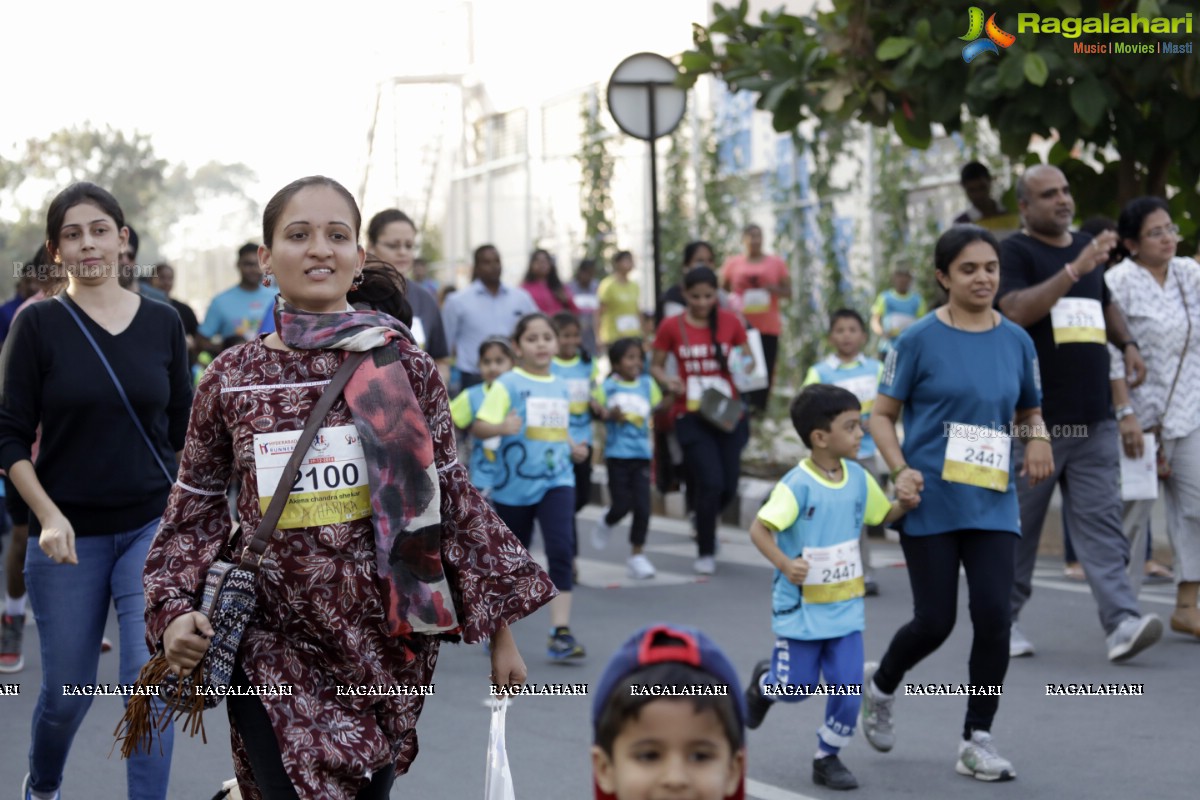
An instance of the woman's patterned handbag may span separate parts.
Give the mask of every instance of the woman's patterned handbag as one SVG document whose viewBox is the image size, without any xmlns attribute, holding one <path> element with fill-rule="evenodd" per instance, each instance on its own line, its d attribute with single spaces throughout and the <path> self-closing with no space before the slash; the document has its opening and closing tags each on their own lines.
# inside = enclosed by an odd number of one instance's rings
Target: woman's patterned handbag
<svg viewBox="0 0 1200 800">
<path fill-rule="evenodd" d="M 325 417 L 367 352 L 352 352 L 337 370 L 315 407 L 280 478 L 280 482 L 254 536 L 243 550 L 238 563 L 218 559 L 207 571 L 199 611 L 207 616 L 215 633 L 206 652 L 191 674 L 181 679 L 173 673 L 161 649 L 142 669 L 136 682 L 143 692 L 134 692 L 114 733 L 121 745 L 122 758 L 127 758 L 145 746 L 148 752 L 155 729 L 161 732 L 181 717 L 191 737 L 199 732 L 206 743 L 202 712 L 219 705 L 230 684 L 242 636 L 256 605 L 256 577 L 302 461 Z M 151 704 L 156 692 L 162 711 L 156 711 Z"/>
</svg>

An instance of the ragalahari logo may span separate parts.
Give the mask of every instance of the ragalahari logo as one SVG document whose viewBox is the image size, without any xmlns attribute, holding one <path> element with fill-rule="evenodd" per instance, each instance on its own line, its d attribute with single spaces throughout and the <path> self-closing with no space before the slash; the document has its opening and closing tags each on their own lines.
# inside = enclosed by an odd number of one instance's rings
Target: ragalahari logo
<svg viewBox="0 0 1200 800">
<path fill-rule="evenodd" d="M 978 7 L 970 7 L 969 12 L 969 29 L 966 35 L 958 38 L 969 43 L 963 48 L 962 55 L 965 62 L 969 63 L 982 53 L 987 52 L 999 55 L 999 48 L 1007 48 L 1013 44 L 1016 37 L 1002 30 L 996 23 L 994 12 L 984 24 L 984 12 Z M 988 38 L 979 39 L 984 32 Z"/>
</svg>

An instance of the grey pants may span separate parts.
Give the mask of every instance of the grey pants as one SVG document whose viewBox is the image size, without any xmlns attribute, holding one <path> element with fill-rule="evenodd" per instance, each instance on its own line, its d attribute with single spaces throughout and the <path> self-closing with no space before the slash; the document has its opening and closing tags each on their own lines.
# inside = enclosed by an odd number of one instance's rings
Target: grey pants
<svg viewBox="0 0 1200 800">
<path fill-rule="evenodd" d="M 1055 485 L 1061 485 L 1064 506 L 1073 544 L 1097 604 L 1101 625 L 1110 634 L 1125 617 L 1140 616 L 1127 570 L 1130 556 L 1129 543 L 1123 532 L 1123 508 L 1119 486 L 1119 441 L 1117 423 L 1111 419 L 1087 425 L 1086 436 L 1070 438 L 1056 437 L 1053 441 L 1054 474 L 1032 488 L 1019 474 L 1024 460 L 1024 444 L 1018 440 L 1013 441 L 1012 468 L 1016 471 L 1021 520 L 1021 539 L 1017 546 L 1011 614 L 1015 623 L 1023 606 L 1032 594 L 1032 581 L 1043 524 Z"/>
<path fill-rule="evenodd" d="M 1176 558 L 1175 571 L 1177 582 L 1200 582 L 1200 428 L 1183 437 L 1165 440 L 1164 448 L 1172 469 L 1171 477 L 1159 483 L 1160 493 L 1165 501 L 1168 536 Z M 1125 534 L 1134 544 L 1133 552 L 1140 556 L 1144 551 L 1146 531 L 1156 500 L 1139 500 L 1125 503 Z M 1137 558 L 1131 573 L 1135 586 L 1139 586 L 1143 574 L 1141 558 Z"/>
</svg>

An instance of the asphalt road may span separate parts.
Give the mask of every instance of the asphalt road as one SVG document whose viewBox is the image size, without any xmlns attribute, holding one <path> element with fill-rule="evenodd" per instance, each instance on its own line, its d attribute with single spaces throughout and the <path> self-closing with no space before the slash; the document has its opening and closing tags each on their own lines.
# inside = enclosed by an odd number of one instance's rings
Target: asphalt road
<svg viewBox="0 0 1200 800">
<path fill-rule="evenodd" d="M 1168 632 L 1160 644 L 1122 666 L 1105 659 L 1103 634 L 1087 587 L 1061 579 L 1061 563 L 1047 558 L 1040 567 L 1034 598 L 1022 616 L 1022 628 L 1038 648 L 1036 656 L 1011 663 L 994 732 L 1000 751 L 1015 764 L 1018 780 L 992 786 L 957 775 L 953 769 L 966 698 L 901 696 L 896 705 L 897 746 L 890 754 L 875 753 L 857 731 L 842 757 L 862 784 L 854 798 L 954 798 L 979 796 L 1058 800 L 1065 798 L 1111 800 L 1196 798 L 1200 775 L 1197 741 L 1200 730 L 1200 641 Z M 581 586 L 576 593 L 573 629 L 590 653 L 582 664 L 549 664 L 543 654 L 549 615 L 543 610 L 514 629 L 533 682 L 595 684 L 609 654 L 638 627 L 659 619 L 703 627 L 727 650 L 744 680 L 755 662 L 768 655 L 772 642 L 768 616 L 769 568 L 740 530 L 724 528 L 717 576 L 702 581 L 691 574 L 694 546 L 680 521 L 655 518 L 647 550 L 660 576 L 637 584 L 624 577 L 623 527 L 604 553 L 592 551 L 587 534 L 600 509 L 591 506 L 582 513 Z M 479 646 L 444 646 L 435 678 L 436 694 L 428 699 L 419 727 L 421 752 L 409 774 L 398 780 L 391 797 L 458 800 L 482 796 L 489 718 L 486 700 L 488 659 Z M 535 800 L 590 799 L 590 697 L 530 697 L 518 699 L 508 711 L 508 750 L 517 798 Z M 824 702 L 816 697 L 799 705 L 774 708 L 761 728 L 749 734 L 749 796 L 761 800 L 803 800 L 837 795 L 811 784 L 810 763 Z M 63 787 L 64 800 L 125 798 L 124 765 L 108 755 L 121 701 L 98 697 L 74 743 Z M 20 684 L 19 696 L 0 696 L 0 797 L 16 798 L 27 764 L 30 719 L 41 675 L 35 627 L 28 627 L 26 670 L 0 679 L 0 684 Z M 208 745 L 179 735 L 174 754 L 171 799 L 207 800 L 232 773 L 224 712 L 207 714 Z M 895 630 L 910 617 L 910 592 L 898 545 L 877 544 L 871 553 L 883 595 L 867 599 L 867 658 L 878 658 Z M 959 602 L 959 625 L 948 642 L 907 677 L 914 683 L 966 683 L 970 630 L 964 583 Z M 1144 697 L 1047 697 L 1046 683 L 1144 683 Z M 1174 602 L 1171 586 L 1142 588 L 1143 609 L 1167 616 Z M 100 682 L 116 682 L 116 656 L 101 656 Z M 116 641 L 116 622 L 112 616 L 108 636 Z"/>
</svg>

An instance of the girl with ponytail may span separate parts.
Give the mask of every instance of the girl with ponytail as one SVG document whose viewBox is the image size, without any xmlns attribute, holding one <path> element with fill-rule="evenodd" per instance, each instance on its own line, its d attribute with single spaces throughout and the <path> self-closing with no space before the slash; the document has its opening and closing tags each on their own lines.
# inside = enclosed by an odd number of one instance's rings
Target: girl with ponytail
<svg viewBox="0 0 1200 800">
<path fill-rule="evenodd" d="M 739 396 L 730 372 L 729 355 L 733 348 L 747 345 L 746 330 L 736 316 L 717 306 L 718 281 L 715 273 L 707 267 L 696 267 L 684 276 L 685 312 L 666 319 L 659 326 L 653 346 L 651 373 L 661 386 L 674 397 L 671 413 L 675 419 L 675 432 L 688 466 L 688 477 L 695 484 L 693 493 L 698 552 L 695 569 L 698 574 L 709 575 L 715 572 L 716 525 L 721 512 L 736 494 L 740 472 L 740 455 L 748 440 L 748 423 L 744 414 L 732 431 L 726 432 L 708 423 L 699 413 L 701 397 L 706 389 L 713 388 L 736 400 Z M 666 365 L 668 355 L 674 355 L 678 366 L 676 374 L 667 374 Z"/>
</svg>

